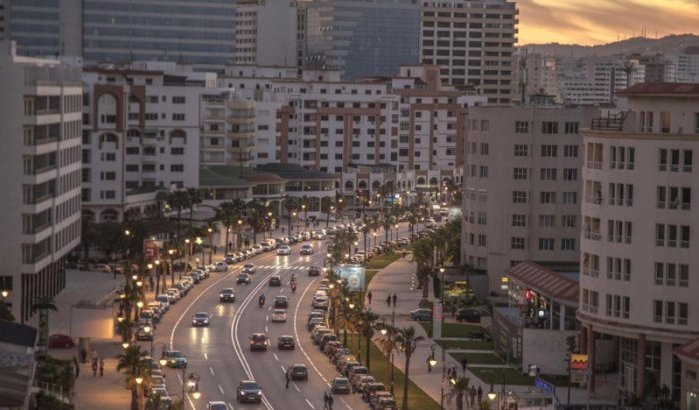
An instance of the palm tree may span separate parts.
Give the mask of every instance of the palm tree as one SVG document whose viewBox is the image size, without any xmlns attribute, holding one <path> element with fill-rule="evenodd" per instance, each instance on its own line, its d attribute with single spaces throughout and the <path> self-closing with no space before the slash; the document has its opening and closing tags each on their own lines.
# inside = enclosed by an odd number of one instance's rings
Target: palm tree
<svg viewBox="0 0 699 410">
<path fill-rule="evenodd" d="M 332 198 L 328 197 L 324 197 L 321 201 L 321 205 L 322 211 L 326 213 L 326 228 L 328 228 L 330 215 L 334 208 L 335 202 L 333 202 Z"/>
<path fill-rule="evenodd" d="M 308 199 L 307 195 L 303 195 L 302 199 L 301 200 L 301 206 L 304 212 L 305 227 L 308 228 L 309 224 L 308 217 L 308 210 L 309 206 Z"/>
<path fill-rule="evenodd" d="M 423 291 L 423 299 L 426 300 L 428 296 L 428 288 L 427 281 L 432 270 L 432 265 L 433 253 L 432 242 L 430 238 L 422 238 L 412 243 L 412 262 L 417 262 L 417 272 L 416 270 L 419 286 L 421 286 Z"/>
<path fill-rule="evenodd" d="M 190 230 L 193 225 L 193 214 L 195 205 L 197 205 L 203 202 L 203 198 L 200 192 L 197 188 L 187 188 L 186 190 L 187 200 L 187 204 L 189 208 L 189 224 Z"/>
<path fill-rule="evenodd" d="M 148 368 L 146 358 L 148 353 L 141 350 L 140 346 L 136 345 L 131 345 L 125 349 L 125 351 L 117 356 L 118 361 L 117 366 L 117 371 L 122 372 L 126 375 L 126 386 L 131 389 L 132 393 L 131 406 L 131 410 L 136 410 L 139 408 L 138 403 L 138 383 L 136 382 L 136 378 L 146 376 Z"/>
<path fill-rule="evenodd" d="M 247 217 L 246 220 L 247 224 L 252 228 L 253 232 L 253 244 L 256 244 L 256 238 L 259 231 L 264 229 L 264 224 L 265 206 L 257 200 L 252 200 L 246 204 Z"/>
<path fill-rule="evenodd" d="M 172 191 L 167 199 L 167 203 L 169 207 L 175 209 L 177 213 L 176 245 L 176 249 L 179 250 L 180 248 L 179 244 L 181 239 L 180 234 L 181 226 L 181 217 L 182 209 L 188 207 L 188 196 L 186 190 L 178 189 L 179 190 Z"/>
<path fill-rule="evenodd" d="M 383 230 L 384 228 L 385 238 L 385 243 L 388 243 L 388 238 L 389 232 L 394 223 L 393 224 L 393 219 L 390 215 L 385 215 L 381 222 Z"/>
<path fill-rule="evenodd" d="M 457 379 L 451 380 L 452 385 L 453 389 L 456 394 L 456 402 L 458 410 L 463 410 L 463 406 L 464 398 L 467 394 L 469 389 L 469 385 L 470 379 L 466 377 L 462 376 Z"/>
<path fill-rule="evenodd" d="M 376 329 L 380 331 L 385 328 L 386 333 L 382 338 L 377 341 L 381 349 L 388 359 L 389 359 L 394 352 L 398 353 L 399 351 L 396 341 L 397 328 L 388 324 L 383 323 L 379 324 L 375 324 Z M 388 385 L 391 372 L 391 366 L 393 365 L 390 360 L 387 360 L 387 367 L 385 384 Z"/>
<path fill-rule="evenodd" d="M 292 218 L 292 212 L 296 211 L 300 208 L 299 199 L 295 197 L 290 197 L 286 196 L 283 206 L 287 212 L 288 220 L 288 233 L 291 234 Z"/>
<path fill-rule="evenodd" d="M 363 235 L 364 249 L 365 253 L 367 250 L 367 237 L 370 232 L 371 232 L 372 228 L 371 221 L 368 217 L 364 216 L 362 220 L 362 225 L 361 230 Z"/>
<path fill-rule="evenodd" d="M 39 341 L 38 345 L 46 347 L 48 350 L 49 317 L 49 310 L 58 311 L 58 309 L 53 299 L 48 296 L 42 296 L 35 300 L 31 307 L 31 313 L 33 314 L 39 312 Z"/>
<path fill-rule="evenodd" d="M 405 375 L 403 389 L 402 410 L 408 410 L 408 388 L 409 382 L 410 360 L 413 353 L 415 352 L 418 342 L 424 340 L 424 336 L 417 336 L 415 333 L 415 329 L 412 325 L 406 328 L 397 328 L 396 341 L 399 345 L 399 349 L 405 356 Z"/>
<path fill-rule="evenodd" d="M 364 310 L 359 314 L 360 322 L 362 325 L 362 333 L 365 338 L 366 346 L 366 367 L 370 370 L 370 349 L 371 339 L 374 334 L 374 324 L 379 317 L 378 315 L 370 310 Z"/>
<path fill-rule="evenodd" d="M 220 221 L 225 228 L 225 238 L 226 254 L 230 251 L 229 247 L 230 237 L 230 230 L 235 227 L 237 219 L 242 215 L 242 211 L 246 204 L 240 199 L 235 199 L 231 201 L 221 203 L 216 210 L 215 220 Z"/>
</svg>

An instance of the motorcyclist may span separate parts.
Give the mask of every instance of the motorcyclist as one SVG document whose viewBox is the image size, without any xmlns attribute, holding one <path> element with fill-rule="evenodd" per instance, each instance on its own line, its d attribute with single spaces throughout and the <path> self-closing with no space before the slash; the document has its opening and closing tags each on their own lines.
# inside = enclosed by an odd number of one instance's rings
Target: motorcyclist
<svg viewBox="0 0 699 410">
<path fill-rule="evenodd" d="M 263 294 L 262 293 L 259 297 L 258 301 L 260 306 L 263 306 L 265 302 L 265 295 Z"/>
<path fill-rule="evenodd" d="M 295 281 L 292 281 L 291 285 L 291 289 L 292 293 L 295 293 L 296 289 L 297 286 Z"/>
</svg>

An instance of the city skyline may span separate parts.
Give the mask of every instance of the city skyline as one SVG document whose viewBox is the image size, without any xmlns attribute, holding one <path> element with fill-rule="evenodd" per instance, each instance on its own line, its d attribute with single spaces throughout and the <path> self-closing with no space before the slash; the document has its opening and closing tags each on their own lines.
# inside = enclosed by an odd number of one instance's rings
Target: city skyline
<svg viewBox="0 0 699 410">
<path fill-rule="evenodd" d="M 594 0 L 584 3 L 568 0 L 520 0 L 516 3 L 520 10 L 519 21 L 519 45 L 550 43 L 589 45 L 598 45 L 640 36 L 644 29 L 646 37 L 653 38 L 674 34 L 696 33 L 699 26 L 699 3 L 683 0 Z"/>
</svg>

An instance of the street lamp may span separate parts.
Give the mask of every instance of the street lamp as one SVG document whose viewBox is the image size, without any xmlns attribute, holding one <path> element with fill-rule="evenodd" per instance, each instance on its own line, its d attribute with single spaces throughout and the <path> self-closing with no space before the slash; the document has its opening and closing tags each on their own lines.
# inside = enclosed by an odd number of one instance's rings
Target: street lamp
<svg viewBox="0 0 699 410">
<path fill-rule="evenodd" d="M 130 346 L 129 342 L 123 342 L 122 345 L 123 349 L 128 349 L 129 345 Z"/>
<path fill-rule="evenodd" d="M 490 390 L 487 394 L 488 399 L 491 401 L 495 400 L 497 396 L 497 393 L 494 391 L 493 386 L 491 383 Z"/>
</svg>

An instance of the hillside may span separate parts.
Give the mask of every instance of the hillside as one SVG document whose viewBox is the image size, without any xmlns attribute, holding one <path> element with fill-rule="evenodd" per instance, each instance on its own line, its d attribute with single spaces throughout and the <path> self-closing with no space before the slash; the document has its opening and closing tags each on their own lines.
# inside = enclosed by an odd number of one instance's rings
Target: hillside
<svg viewBox="0 0 699 410">
<path fill-rule="evenodd" d="M 671 54 L 680 53 L 686 46 L 699 46 L 699 36 L 691 34 L 684 34 L 682 35 L 672 35 L 656 39 L 637 37 L 602 45 L 589 46 L 573 45 L 567 45 L 555 43 L 524 45 L 519 48 L 525 48 L 531 52 L 565 57 L 608 56 L 618 54 L 629 54 L 633 53 L 654 54 L 661 51 L 664 54 Z"/>
</svg>

